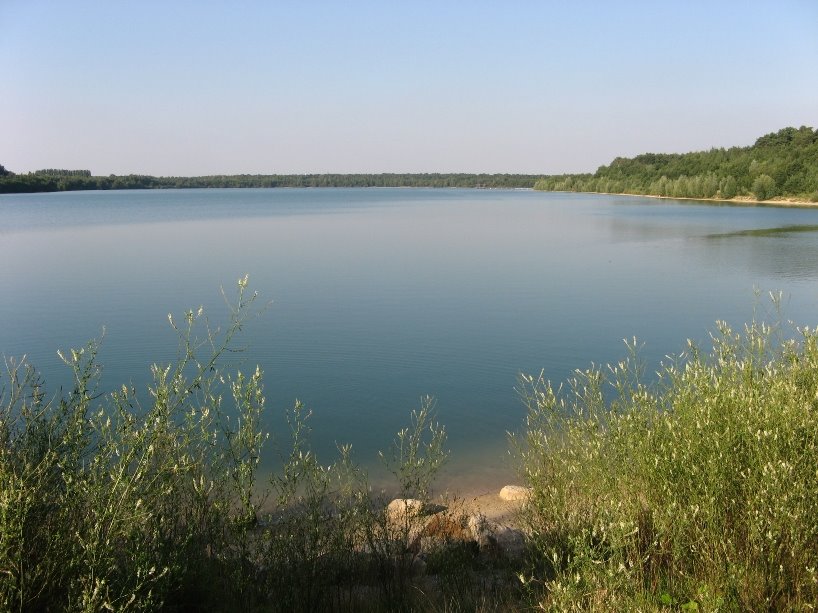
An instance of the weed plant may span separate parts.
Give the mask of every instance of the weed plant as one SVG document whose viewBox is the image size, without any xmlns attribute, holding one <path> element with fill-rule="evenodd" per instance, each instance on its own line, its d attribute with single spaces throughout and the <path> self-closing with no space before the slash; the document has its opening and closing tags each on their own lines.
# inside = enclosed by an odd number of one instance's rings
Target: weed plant
<svg viewBox="0 0 818 613">
<path fill-rule="evenodd" d="M 655 610 L 659 609 L 723 611 L 809 610 L 818 599 L 818 330 L 803 328 L 786 338 L 781 327 L 755 322 L 738 332 L 719 322 L 712 336 L 712 350 L 705 354 L 691 342 L 683 355 L 666 361 L 651 384 L 645 384 L 634 341 L 629 344 L 629 357 L 616 365 L 579 372 L 565 389 L 555 388 L 541 377 L 523 376 L 523 396 L 528 407 L 527 430 L 522 447 L 522 470 L 533 491 L 526 519 L 535 555 L 529 573 L 520 577 L 532 591 L 539 606 L 549 610 Z"/>
</svg>

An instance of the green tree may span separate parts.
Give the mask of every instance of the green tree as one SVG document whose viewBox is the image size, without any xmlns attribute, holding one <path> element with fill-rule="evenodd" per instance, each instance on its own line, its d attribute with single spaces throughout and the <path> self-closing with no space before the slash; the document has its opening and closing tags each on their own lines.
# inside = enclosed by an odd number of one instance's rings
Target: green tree
<svg viewBox="0 0 818 613">
<path fill-rule="evenodd" d="M 719 186 L 719 181 L 715 174 L 709 173 L 703 177 L 701 184 L 702 196 L 706 198 L 713 198 L 717 193 Z"/>
<path fill-rule="evenodd" d="M 758 200 L 767 200 L 771 198 L 775 195 L 775 182 L 773 178 L 765 174 L 761 174 L 753 181 L 752 190 Z"/>
<path fill-rule="evenodd" d="M 734 198 L 737 194 L 737 184 L 735 178 L 732 176 L 728 176 L 721 181 L 720 186 L 720 193 L 722 198 L 729 199 Z"/>
</svg>

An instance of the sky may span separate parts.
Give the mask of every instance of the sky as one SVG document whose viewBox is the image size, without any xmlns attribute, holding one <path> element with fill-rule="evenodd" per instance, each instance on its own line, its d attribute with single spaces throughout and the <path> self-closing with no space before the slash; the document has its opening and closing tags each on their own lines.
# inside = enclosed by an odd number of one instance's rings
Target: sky
<svg viewBox="0 0 818 613">
<path fill-rule="evenodd" d="M 96 175 L 139 173 L 160 176 L 257 173 L 485 172 L 547 174 L 591 171 L 617 157 L 649 152 L 679 152 L 752 144 L 757 137 L 787 126 L 818 125 L 818 0 L 491 1 L 257 2 L 174 1 L 148 2 L 0 0 L 0 164 L 17 173 L 47 168 L 87 169 Z"/>
</svg>

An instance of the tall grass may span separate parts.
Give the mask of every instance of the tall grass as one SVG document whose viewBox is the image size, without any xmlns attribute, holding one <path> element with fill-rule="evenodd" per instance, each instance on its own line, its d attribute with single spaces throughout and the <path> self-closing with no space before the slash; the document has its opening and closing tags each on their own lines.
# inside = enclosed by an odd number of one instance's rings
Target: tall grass
<svg viewBox="0 0 818 613">
<path fill-rule="evenodd" d="M 527 520 L 537 561 L 523 580 L 535 591 L 540 606 L 550 610 L 652 610 L 664 607 L 707 610 L 809 610 L 818 598 L 818 330 L 803 328 L 788 340 L 779 328 L 752 322 L 739 333 L 719 322 L 707 354 L 691 343 L 685 353 L 662 366 L 652 384 L 645 384 L 634 343 L 627 359 L 606 369 L 595 368 L 579 373 L 567 387 L 556 389 L 541 377 L 523 377 L 523 395 L 528 407 L 527 428 L 522 454 L 524 475 L 533 489 Z"/>
</svg>

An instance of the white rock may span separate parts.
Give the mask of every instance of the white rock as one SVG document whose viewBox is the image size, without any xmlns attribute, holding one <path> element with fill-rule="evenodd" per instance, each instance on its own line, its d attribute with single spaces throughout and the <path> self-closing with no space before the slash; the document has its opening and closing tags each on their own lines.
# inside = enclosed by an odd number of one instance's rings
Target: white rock
<svg viewBox="0 0 818 613">
<path fill-rule="evenodd" d="M 481 550 L 491 546 L 491 541 L 492 531 L 490 522 L 485 516 L 481 514 L 469 516 L 467 524 L 472 536 L 473 540 L 477 542 Z"/>
<path fill-rule="evenodd" d="M 404 525 L 411 522 L 422 514 L 424 505 L 422 501 L 415 499 L 407 499 L 400 498 L 392 500 L 387 507 L 387 516 L 390 523 L 394 525 Z"/>
<path fill-rule="evenodd" d="M 527 500 L 531 493 L 531 488 L 514 485 L 506 485 L 500 491 L 499 496 L 502 500 L 509 501 Z"/>
</svg>

